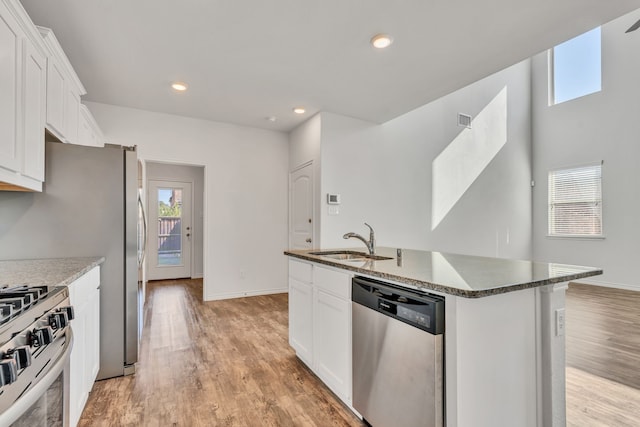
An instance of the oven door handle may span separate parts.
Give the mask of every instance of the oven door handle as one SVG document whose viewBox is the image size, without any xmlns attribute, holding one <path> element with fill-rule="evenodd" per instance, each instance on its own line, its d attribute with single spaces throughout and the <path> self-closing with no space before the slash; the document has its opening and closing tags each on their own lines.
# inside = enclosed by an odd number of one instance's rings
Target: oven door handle
<svg viewBox="0 0 640 427">
<path fill-rule="evenodd" d="M 31 388 L 0 415 L 0 426 L 6 426 L 10 425 L 22 416 L 40 398 L 63 371 L 68 362 L 73 344 L 73 333 L 69 326 L 65 332 L 66 339 L 62 353 L 49 369 L 47 373 Z"/>
</svg>

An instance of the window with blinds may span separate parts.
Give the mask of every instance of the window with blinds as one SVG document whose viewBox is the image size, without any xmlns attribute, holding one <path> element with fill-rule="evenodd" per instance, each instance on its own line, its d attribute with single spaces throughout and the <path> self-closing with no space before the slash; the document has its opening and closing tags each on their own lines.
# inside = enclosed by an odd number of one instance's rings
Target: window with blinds
<svg viewBox="0 0 640 427">
<path fill-rule="evenodd" d="M 602 192 L 601 187 L 602 163 L 566 169 L 556 170 L 549 172 L 549 235 L 556 236 L 602 236 Z"/>
</svg>

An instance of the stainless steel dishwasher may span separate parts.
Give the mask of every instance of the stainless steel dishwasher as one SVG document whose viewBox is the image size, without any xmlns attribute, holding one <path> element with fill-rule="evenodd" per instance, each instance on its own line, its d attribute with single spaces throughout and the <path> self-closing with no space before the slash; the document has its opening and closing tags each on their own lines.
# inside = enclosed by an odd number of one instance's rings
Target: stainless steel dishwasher
<svg viewBox="0 0 640 427">
<path fill-rule="evenodd" d="M 353 406 L 364 418 L 365 422 L 374 427 L 418 427 L 440 427 L 444 425 L 443 362 L 444 303 L 443 297 L 401 289 L 388 284 L 355 276 L 352 280 L 353 376 Z"/>
</svg>

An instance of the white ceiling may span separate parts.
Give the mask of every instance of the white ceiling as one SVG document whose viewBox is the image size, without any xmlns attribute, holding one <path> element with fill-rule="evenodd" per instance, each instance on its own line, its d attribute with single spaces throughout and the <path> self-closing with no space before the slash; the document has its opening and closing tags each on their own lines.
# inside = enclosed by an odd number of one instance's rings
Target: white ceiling
<svg viewBox="0 0 640 427">
<path fill-rule="evenodd" d="M 318 111 L 327 111 L 378 123 L 382 123 L 553 46 L 558 43 L 640 7 L 640 0 L 264 0 L 21 0 L 35 23 L 53 29 L 88 92 L 86 100 L 282 131 L 288 131 Z M 394 36 L 394 44 L 386 50 L 375 50 L 368 44 L 371 37 L 382 31 Z M 185 94 L 175 94 L 168 86 L 174 80 L 186 81 L 191 87 Z M 308 109 L 303 116 L 293 115 L 292 108 L 299 105 Z M 275 123 L 265 119 L 270 116 L 278 117 Z"/>
</svg>

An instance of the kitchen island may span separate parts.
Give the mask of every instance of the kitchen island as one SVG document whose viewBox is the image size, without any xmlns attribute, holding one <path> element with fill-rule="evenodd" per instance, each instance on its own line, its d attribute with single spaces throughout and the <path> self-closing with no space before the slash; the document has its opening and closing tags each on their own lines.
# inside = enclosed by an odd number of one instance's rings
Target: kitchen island
<svg viewBox="0 0 640 427">
<path fill-rule="evenodd" d="M 342 260 L 312 253 L 320 250 L 294 250 L 285 252 L 289 257 L 290 309 L 290 342 L 299 356 L 347 405 L 351 406 L 351 295 L 350 280 L 354 275 L 382 280 L 393 285 L 443 296 L 445 300 L 445 425 L 450 427 L 515 426 L 563 426 L 565 422 L 565 406 L 564 367 L 565 363 L 564 316 L 565 294 L 568 282 L 600 274 L 603 270 L 596 268 L 402 249 L 400 258 L 396 248 L 377 248 L 376 255 L 389 258 L 382 260 L 362 259 Z M 322 354 L 329 337 L 326 325 L 332 325 L 338 340 L 330 345 L 345 353 L 344 357 L 332 359 Z M 332 303 L 334 313 L 340 313 L 341 323 L 324 316 L 328 311 L 322 309 L 328 300 Z M 305 342 L 305 330 L 313 338 Z M 361 248 L 348 250 L 364 252 Z"/>
</svg>

